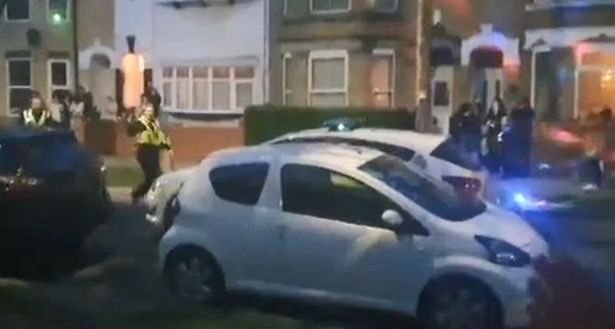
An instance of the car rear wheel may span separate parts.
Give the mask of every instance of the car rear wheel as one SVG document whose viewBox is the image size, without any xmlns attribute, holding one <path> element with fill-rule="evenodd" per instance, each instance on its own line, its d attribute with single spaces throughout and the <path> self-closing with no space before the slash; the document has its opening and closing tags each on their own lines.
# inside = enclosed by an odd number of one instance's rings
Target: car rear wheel
<svg viewBox="0 0 615 329">
<path fill-rule="evenodd" d="M 430 328 L 502 328 L 501 313 L 498 301 L 487 288 L 473 280 L 462 278 L 448 278 L 439 281 L 429 286 L 422 297 L 419 312 L 419 320 L 421 323 L 421 327 Z"/>
<path fill-rule="evenodd" d="M 211 255 L 203 250 L 195 249 L 182 249 L 170 255 L 165 271 L 168 281 L 173 293 L 179 298 L 188 302 L 201 304 L 218 305 L 222 303 L 225 293 L 225 289 L 223 275 L 221 270 L 217 263 Z"/>
</svg>

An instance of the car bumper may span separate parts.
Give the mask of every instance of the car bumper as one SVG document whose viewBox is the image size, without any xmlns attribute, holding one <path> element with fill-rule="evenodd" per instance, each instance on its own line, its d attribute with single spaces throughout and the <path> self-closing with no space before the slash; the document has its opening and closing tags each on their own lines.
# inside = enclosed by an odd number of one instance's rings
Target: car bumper
<svg viewBox="0 0 615 329">
<path fill-rule="evenodd" d="M 499 282 L 491 282 L 496 294 L 501 303 L 502 309 L 503 323 L 506 328 L 525 328 L 539 322 L 546 316 L 545 312 L 548 308 L 545 304 L 550 302 L 550 293 L 545 282 L 537 272 L 533 269 L 509 269 L 502 271 L 501 276 L 496 280 Z"/>
</svg>

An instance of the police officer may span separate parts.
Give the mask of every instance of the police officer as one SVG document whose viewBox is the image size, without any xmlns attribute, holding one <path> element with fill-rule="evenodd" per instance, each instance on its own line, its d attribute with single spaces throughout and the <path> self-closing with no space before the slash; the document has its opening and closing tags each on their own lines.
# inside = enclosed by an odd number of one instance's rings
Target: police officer
<svg viewBox="0 0 615 329">
<path fill-rule="evenodd" d="M 34 96 L 31 100 L 31 107 L 28 109 L 22 112 L 21 122 L 24 126 L 37 128 L 41 128 L 51 126 L 54 122 L 51 113 L 40 96 Z"/>
<path fill-rule="evenodd" d="M 144 180 L 132 193 L 133 202 L 137 201 L 145 195 L 155 181 L 162 173 L 160 161 L 161 150 L 171 152 L 171 145 L 170 140 L 167 135 L 163 132 L 159 123 L 155 116 L 155 110 L 152 104 L 146 105 L 142 114 L 139 119 L 131 123 L 129 127 L 129 134 L 136 136 L 137 160 L 144 174 Z"/>
</svg>

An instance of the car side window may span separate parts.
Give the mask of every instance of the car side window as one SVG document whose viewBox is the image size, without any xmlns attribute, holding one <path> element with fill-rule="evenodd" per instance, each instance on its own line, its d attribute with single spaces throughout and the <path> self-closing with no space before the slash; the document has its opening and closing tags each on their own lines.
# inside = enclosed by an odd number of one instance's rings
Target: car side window
<svg viewBox="0 0 615 329">
<path fill-rule="evenodd" d="M 282 200 L 284 212 L 299 214 L 340 221 L 355 224 L 377 227 L 384 227 L 380 217 L 386 210 L 393 209 L 397 210 L 396 206 L 384 196 L 362 183 L 348 176 L 318 167 L 294 164 L 287 164 L 282 169 Z"/>
<path fill-rule="evenodd" d="M 223 166 L 212 169 L 209 175 L 212 186 L 217 196 L 221 199 L 231 202 L 243 205 L 253 205 L 257 204 L 265 184 L 269 169 L 269 164 L 265 163 L 250 163 L 243 164 Z"/>
</svg>

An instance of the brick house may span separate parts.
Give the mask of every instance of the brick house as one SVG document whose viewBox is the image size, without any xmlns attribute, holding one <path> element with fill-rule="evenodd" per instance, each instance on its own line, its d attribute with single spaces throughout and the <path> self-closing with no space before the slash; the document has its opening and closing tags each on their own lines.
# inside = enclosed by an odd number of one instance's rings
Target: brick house
<svg viewBox="0 0 615 329">
<path fill-rule="evenodd" d="M 92 58 L 96 63 L 99 53 L 94 50 L 110 43 L 113 37 L 113 1 L 78 0 L 77 15 L 73 15 L 75 1 L 69 0 L 7 0 L 0 21 L 0 55 L 0 101 L 0 117 L 16 115 L 11 109 L 28 106 L 32 90 L 39 92 L 46 100 L 50 99 L 53 91 L 60 90 L 72 91 L 75 87 L 75 69 L 79 69 L 80 83 L 89 87 L 91 80 L 90 68 Z M 78 34 L 74 33 L 74 20 L 77 16 Z M 74 66 L 78 54 L 81 65 Z"/>
</svg>

